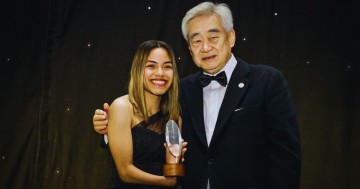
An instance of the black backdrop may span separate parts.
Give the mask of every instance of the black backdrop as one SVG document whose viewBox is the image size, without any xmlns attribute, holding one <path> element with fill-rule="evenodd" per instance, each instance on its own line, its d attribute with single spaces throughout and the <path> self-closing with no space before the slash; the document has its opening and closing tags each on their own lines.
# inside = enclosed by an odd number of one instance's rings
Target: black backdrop
<svg viewBox="0 0 360 189">
<path fill-rule="evenodd" d="M 106 188 L 110 172 L 107 151 L 99 147 L 100 136 L 92 130 L 92 116 L 96 108 L 101 108 L 103 102 L 110 102 L 118 96 L 125 94 L 131 60 L 135 49 L 143 40 L 156 39 L 165 41 L 172 45 L 176 53 L 181 77 L 198 70 L 193 64 L 186 45 L 180 31 L 181 20 L 187 10 L 200 2 L 193 0 L 66 0 L 40 0 L 36 1 L 18 0 L 2 0 L 0 6 L 0 53 L 1 69 L 0 82 L 1 86 L 0 143 L 0 188 Z M 297 109 L 302 141 L 302 168 L 301 189 L 352 189 L 359 188 L 360 130 L 360 105 L 359 62 L 355 57 L 359 54 L 360 10 L 358 0 L 310 0 L 296 1 L 274 0 L 229 0 L 224 2 L 229 4 L 233 12 L 237 39 L 234 54 L 253 64 L 267 64 L 282 70 L 287 78 Z"/>
</svg>

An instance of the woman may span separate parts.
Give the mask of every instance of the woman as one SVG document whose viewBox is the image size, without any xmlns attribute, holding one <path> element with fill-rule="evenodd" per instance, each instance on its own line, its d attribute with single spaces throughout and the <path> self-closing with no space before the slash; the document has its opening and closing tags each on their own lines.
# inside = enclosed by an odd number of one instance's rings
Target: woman
<svg viewBox="0 0 360 189">
<path fill-rule="evenodd" d="M 150 40 L 142 43 L 136 51 L 132 64 L 129 86 L 129 93 L 114 100 L 109 109 L 108 137 L 110 149 L 116 168 L 110 181 L 109 188 L 151 188 L 174 187 L 176 184 L 176 177 L 166 177 L 162 176 L 162 167 L 165 162 L 166 154 L 164 144 L 165 139 L 164 132 L 166 123 L 169 119 L 174 120 L 181 126 L 180 110 L 178 100 L 178 76 L 175 58 L 172 48 L 167 44 L 160 41 Z"/>
</svg>

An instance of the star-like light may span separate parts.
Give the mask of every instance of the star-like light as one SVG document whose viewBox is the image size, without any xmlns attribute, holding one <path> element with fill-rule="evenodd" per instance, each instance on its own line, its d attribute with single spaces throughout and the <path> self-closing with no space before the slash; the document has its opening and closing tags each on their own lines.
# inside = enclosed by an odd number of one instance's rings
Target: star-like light
<svg viewBox="0 0 360 189">
<path fill-rule="evenodd" d="M 347 71 L 350 71 L 352 67 L 351 65 L 347 65 L 346 67 Z"/>
</svg>

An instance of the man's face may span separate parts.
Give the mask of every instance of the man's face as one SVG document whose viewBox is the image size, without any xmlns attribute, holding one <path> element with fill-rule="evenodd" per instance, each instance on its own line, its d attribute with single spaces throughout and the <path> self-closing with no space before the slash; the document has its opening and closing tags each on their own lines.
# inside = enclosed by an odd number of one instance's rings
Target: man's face
<svg viewBox="0 0 360 189">
<path fill-rule="evenodd" d="M 190 52 L 196 65 L 200 68 L 205 72 L 212 74 L 219 72 L 225 65 L 231 56 L 231 49 L 234 45 L 235 41 L 235 33 L 232 28 L 228 33 L 225 29 L 222 24 L 221 19 L 218 15 L 215 14 L 211 15 L 203 15 L 195 17 L 188 22 L 188 29 L 187 34 Z"/>
</svg>

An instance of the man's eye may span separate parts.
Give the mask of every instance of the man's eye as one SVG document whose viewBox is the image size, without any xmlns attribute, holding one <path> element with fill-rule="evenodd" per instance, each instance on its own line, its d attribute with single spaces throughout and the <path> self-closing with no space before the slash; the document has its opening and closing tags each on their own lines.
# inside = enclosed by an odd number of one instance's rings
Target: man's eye
<svg viewBox="0 0 360 189">
<path fill-rule="evenodd" d="M 201 40 L 196 40 L 192 41 L 192 44 L 200 44 L 201 42 Z"/>
</svg>

